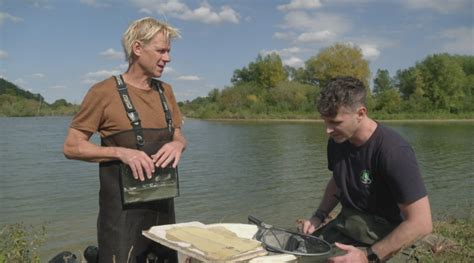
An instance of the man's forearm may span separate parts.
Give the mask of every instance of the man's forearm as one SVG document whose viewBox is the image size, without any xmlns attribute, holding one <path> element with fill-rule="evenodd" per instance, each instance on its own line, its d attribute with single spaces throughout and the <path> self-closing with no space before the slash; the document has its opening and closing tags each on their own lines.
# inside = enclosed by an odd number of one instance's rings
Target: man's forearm
<svg viewBox="0 0 474 263">
<path fill-rule="evenodd" d="M 328 183 L 324 194 L 318 209 L 321 210 L 327 214 L 329 214 L 336 206 L 339 202 L 339 201 L 336 196 L 338 196 L 339 192 L 339 190 L 336 185 L 333 176 Z"/>
<path fill-rule="evenodd" d="M 66 150 L 65 149 L 65 154 L 68 159 L 72 159 L 93 162 L 102 162 L 118 160 L 119 158 L 119 147 L 105 147 L 99 146 L 87 141 L 81 141 L 75 143 Z"/>
<path fill-rule="evenodd" d="M 407 218 L 387 236 L 372 246 L 372 250 L 378 255 L 380 259 L 387 259 L 389 258 L 401 250 L 412 244 L 432 231 L 431 213 L 427 196 L 426 196 L 402 209 L 402 211 Z"/>
<path fill-rule="evenodd" d="M 177 128 L 173 136 L 173 141 L 177 141 L 183 144 L 183 152 L 186 148 L 187 146 L 187 142 L 186 139 L 183 134 L 180 128 Z"/>
</svg>

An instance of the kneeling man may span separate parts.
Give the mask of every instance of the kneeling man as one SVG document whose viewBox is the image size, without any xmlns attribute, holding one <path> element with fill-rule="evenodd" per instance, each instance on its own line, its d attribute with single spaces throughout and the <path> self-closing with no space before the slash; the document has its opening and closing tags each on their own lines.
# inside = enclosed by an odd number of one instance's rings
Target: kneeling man
<svg viewBox="0 0 474 263">
<path fill-rule="evenodd" d="M 360 80 L 350 77 L 339 77 L 332 80 L 320 93 L 317 108 L 324 122 L 329 139 L 327 147 L 328 168 L 333 174 L 327 185 L 325 192 L 319 207 L 311 218 L 303 222 L 303 231 L 323 237 L 327 241 L 334 244 L 345 253 L 330 258 L 330 262 L 375 262 L 388 260 L 402 250 L 407 251 L 413 243 L 432 231 L 431 211 L 427 194 L 413 149 L 398 133 L 368 117 L 366 105 L 366 89 Z M 324 227 L 318 229 L 339 202 L 342 207 L 341 213 Z"/>
</svg>

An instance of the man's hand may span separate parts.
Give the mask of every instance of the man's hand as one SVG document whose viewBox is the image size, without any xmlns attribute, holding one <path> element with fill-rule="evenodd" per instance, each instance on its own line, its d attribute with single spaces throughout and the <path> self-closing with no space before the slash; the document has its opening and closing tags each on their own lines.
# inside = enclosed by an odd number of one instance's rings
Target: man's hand
<svg viewBox="0 0 474 263">
<path fill-rule="evenodd" d="M 175 140 L 175 141 L 170 142 L 162 146 L 158 152 L 156 154 L 152 155 L 152 161 L 156 167 L 160 167 L 164 168 L 170 164 L 173 161 L 172 167 L 175 168 L 178 164 L 180 160 L 183 151 L 185 147 L 185 145 L 180 141 Z"/>
<path fill-rule="evenodd" d="M 300 231 L 304 233 L 305 234 L 311 234 L 317 230 L 321 224 L 322 223 L 319 218 L 313 217 L 312 218 L 308 220 L 300 219 L 297 220 L 297 223 L 299 226 Z"/>
<path fill-rule="evenodd" d="M 367 257 L 366 252 L 351 245 L 347 245 L 339 243 L 336 242 L 335 245 L 340 249 L 348 253 L 345 254 L 345 255 L 333 257 L 328 259 L 328 262 L 335 263 L 351 262 L 358 263 L 367 263 L 368 261 Z"/>
<path fill-rule="evenodd" d="M 145 152 L 133 149 L 118 147 L 117 152 L 119 159 L 124 163 L 130 166 L 134 178 L 141 181 L 145 181 L 145 175 L 149 179 L 151 179 L 154 172 L 155 168 L 154 164 L 152 160 Z M 145 174 L 144 173 L 145 170 Z"/>
</svg>

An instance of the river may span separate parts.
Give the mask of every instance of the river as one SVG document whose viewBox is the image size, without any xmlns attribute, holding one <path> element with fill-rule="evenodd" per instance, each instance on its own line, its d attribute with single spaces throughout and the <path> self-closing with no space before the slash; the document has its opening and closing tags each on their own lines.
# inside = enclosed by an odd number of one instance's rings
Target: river
<svg viewBox="0 0 474 263">
<path fill-rule="evenodd" d="M 245 223 L 249 213 L 275 226 L 294 227 L 295 218 L 307 218 L 316 208 L 330 174 L 326 167 L 326 136 L 321 122 L 245 121 L 208 121 L 187 119 L 183 128 L 189 144 L 180 164 L 180 197 L 176 198 L 176 212 L 178 222 L 199 221 L 205 223 L 232 222 Z M 44 117 L 39 118 L 0 118 L 0 212 L 0 225 L 22 222 L 27 225 L 46 226 L 47 240 L 41 248 L 41 257 L 45 261 L 60 251 L 68 250 L 79 256 L 87 245 L 96 243 L 96 221 L 98 209 L 98 164 L 67 160 L 62 153 L 62 146 L 71 117 Z M 438 121 L 434 122 L 420 121 L 416 122 L 382 122 L 388 126 L 394 128 L 413 145 L 429 194 L 434 217 L 439 218 L 451 215 L 458 217 L 466 216 L 473 211 L 474 165 L 474 121 Z M 92 140 L 98 144 L 99 138 L 94 136 Z"/>
</svg>

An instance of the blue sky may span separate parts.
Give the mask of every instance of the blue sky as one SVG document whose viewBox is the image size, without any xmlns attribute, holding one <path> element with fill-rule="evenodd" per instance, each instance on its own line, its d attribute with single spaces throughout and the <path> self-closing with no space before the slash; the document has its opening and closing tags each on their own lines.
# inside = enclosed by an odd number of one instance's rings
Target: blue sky
<svg viewBox="0 0 474 263">
<path fill-rule="evenodd" d="M 285 64 L 297 67 L 303 66 L 305 61 L 318 53 L 320 49 L 338 42 L 350 43 L 359 46 L 370 63 L 372 75 L 379 69 L 388 69 L 392 77 L 397 70 L 409 67 L 431 54 L 444 52 L 474 55 L 473 0 L 271 0 L 112 0 L 0 0 L 0 76 L 34 93 L 41 93 L 49 103 L 62 97 L 71 102 L 80 103 L 86 92 L 93 83 L 122 72 L 127 68 L 120 41 L 123 33 L 130 22 L 141 17 L 150 16 L 167 21 L 181 31 L 182 38 L 172 41 L 172 61 L 168 64 L 162 79 L 173 85 L 176 97 L 180 101 L 206 96 L 211 89 L 229 86 L 233 71 L 248 65 L 260 54 L 278 52 Z"/>
</svg>

